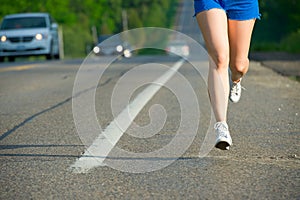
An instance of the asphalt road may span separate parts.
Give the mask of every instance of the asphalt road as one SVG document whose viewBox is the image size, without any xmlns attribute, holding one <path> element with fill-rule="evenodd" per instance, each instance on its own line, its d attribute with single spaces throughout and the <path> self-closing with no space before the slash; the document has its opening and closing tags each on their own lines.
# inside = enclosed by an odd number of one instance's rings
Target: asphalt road
<svg viewBox="0 0 300 200">
<path fill-rule="evenodd" d="M 76 74 L 83 60 L 64 60 L 66 61 L 4 63 L 0 65 L 0 182 L 0 199 L 300 199 L 300 150 L 299 145 L 300 123 L 300 86 L 298 82 L 282 76 L 263 66 L 258 62 L 251 62 L 249 72 L 243 81 L 244 90 L 241 100 L 238 104 L 230 103 L 228 118 L 234 146 L 228 151 L 223 151 L 213 148 L 204 158 L 199 156 L 206 132 L 209 127 L 211 113 L 209 107 L 205 81 L 189 62 L 184 62 L 177 71 L 189 82 L 199 102 L 200 120 L 195 138 L 190 130 L 183 133 L 167 155 L 158 154 L 142 157 L 148 153 L 163 148 L 173 141 L 176 136 L 182 120 L 180 103 L 176 91 L 188 94 L 183 88 L 182 76 L 174 76 L 147 101 L 134 120 L 136 124 L 143 126 L 154 123 L 154 128 L 159 127 L 162 121 L 167 120 L 158 132 L 152 137 L 141 138 L 133 137 L 145 133 L 125 132 L 105 159 L 106 166 L 95 166 L 83 173 L 76 173 L 72 167 L 84 154 L 93 141 L 88 138 L 96 139 L 94 135 L 90 136 L 89 126 L 85 136 L 78 134 L 73 117 L 72 100 L 90 92 L 89 88 L 76 96 L 72 93 Z M 126 95 L 126 89 L 114 93 L 116 87 L 125 75 L 137 66 L 148 64 L 148 70 L 135 73 L 131 83 L 139 85 L 139 82 L 163 74 L 177 62 L 180 58 L 165 56 L 136 56 L 130 59 L 116 60 L 103 74 L 95 89 L 95 108 L 99 123 L 105 132 L 116 117 L 113 114 L 111 100 L 115 93 Z M 192 1 L 186 0 L 183 7 L 178 29 L 201 43 L 200 34 L 192 13 Z M 146 90 L 147 85 L 135 89 L 129 101 L 140 98 L 142 92 Z M 185 152 L 177 158 L 175 153 L 191 139 L 193 140 Z M 157 170 L 137 173 L 143 166 L 152 169 L 166 163 L 167 165 Z M 135 152 L 138 156 L 128 155 L 118 151 L 116 147 L 131 152 Z M 188 130 L 194 122 L 191 117 L 183 130 Z M 167 86 L 178 88 L 175 92 L 168 90 Z M 97 63 L 103 62 L 102 58 L 92 58 Z M 87 70 L 87 74 L 97 73 L 97 71 Z M 192 96 L 183 100 L 189 103 Z M 197 110 L 188 104 L 187 109 Z M 161 68 L 154 62 L 166 66 Z M 118 100 L 114 105 L 119 108 Z M 86 157 L 88 162 L 92 157 Z M 200 59 L 196 64 L 201 65 Z"/>
</svg>

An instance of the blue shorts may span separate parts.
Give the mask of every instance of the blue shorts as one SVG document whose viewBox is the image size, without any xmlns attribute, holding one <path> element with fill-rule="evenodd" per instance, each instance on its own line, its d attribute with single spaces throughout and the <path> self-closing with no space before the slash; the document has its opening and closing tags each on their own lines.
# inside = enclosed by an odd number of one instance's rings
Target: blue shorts
<svg viewBox="0 0 300 200">
<path fill-rule="evenodd" d="M 225 11 L 227 15 L 228 19 L 235 20 L 243 20 L 256 19 L 260 19 L 258 0 L 194 0 L 195 17 L 198 13 L 215 8 L 221 9 Z"/>
</svg>

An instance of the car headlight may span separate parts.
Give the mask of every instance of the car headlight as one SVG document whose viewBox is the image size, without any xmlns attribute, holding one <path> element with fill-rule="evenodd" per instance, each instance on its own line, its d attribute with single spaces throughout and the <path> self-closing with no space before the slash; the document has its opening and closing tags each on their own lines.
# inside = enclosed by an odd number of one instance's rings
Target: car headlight
<svg viewBox="0 0 300 200">
<path fill-rule="evenodd" d="M 131 51 L 127 49 L 125 50 L 124 51 L 124 55 L 126 58 L 130 58 L 132 55 Z"/>
<path fill-rule="evenodd" d="M 93 48 L 93 52 L 96 54 L 100 53 L 100 47 L 96 46 Z"/>
<path fill-rule="evenodd" d="M 2 37 L 1 35 L 1 42 L 6 42 L 7 38 L 4 34 Z"/>
<path fill-rule="evenodd" d="M 44 38 L 42 34 L 39 33 L 35 35 L 36 40 L 42 40 Z"/>
<path fill-rule="evenodd" d="M 117 52 L 122 52 L 123 50 L 123 49 L 122 45 L 118 45 L 116 48 Z"/>
</svg>

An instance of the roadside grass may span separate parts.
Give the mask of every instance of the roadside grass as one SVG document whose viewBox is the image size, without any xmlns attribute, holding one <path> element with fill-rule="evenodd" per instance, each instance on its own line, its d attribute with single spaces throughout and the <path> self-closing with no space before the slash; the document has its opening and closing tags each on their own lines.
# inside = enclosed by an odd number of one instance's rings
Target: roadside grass
<svg viewBox="0 0 300 200">
<path fill-rule="evenodd" d="M 165 50 L 150 48 L 144 48 L 146 49 L 142 49 L 138 51 L 138 55 L 166 55 L 166 51 Z"/>
<path fill-rule="evenodd" d="M 294 81 L 300 82 L 300 77 L 298 76 L 289 76 L 290 79 Z"/>
</svg>

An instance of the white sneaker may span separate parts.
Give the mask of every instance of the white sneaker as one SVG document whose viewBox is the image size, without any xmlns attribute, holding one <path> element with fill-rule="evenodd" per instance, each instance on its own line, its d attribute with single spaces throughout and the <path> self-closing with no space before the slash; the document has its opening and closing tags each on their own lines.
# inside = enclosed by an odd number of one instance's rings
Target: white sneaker
<svg viewBox="0 0 300 200">
<path fill-rule="evenodd" d="M 240 99 L 241 98 L 241 94 L 242 88 L 241 83 L 242 77 L 238 83 L 236 83 L 232 82 L 230 93 L 229 98 L 233 103 L 237 103 Z"/>
<path fill-rule="evenodd" d="M 232 140 L 230 135 L 228 126 L 226 122 L 217 122 L 214 126 L 214 127 L 216 131 L 216 140 L 215 147 L 220 149 L 223 150 L 229 150 L 229 148 L 232 144 Z"/>
</svg>

